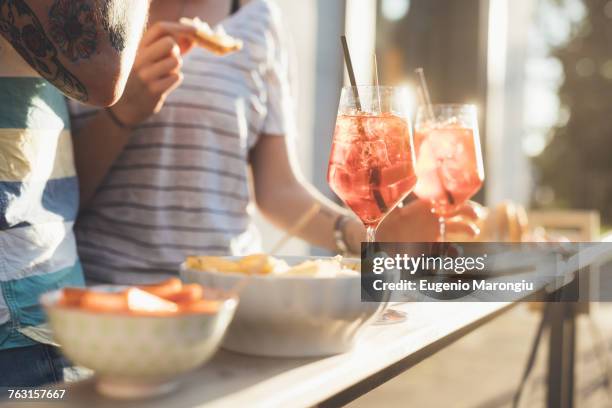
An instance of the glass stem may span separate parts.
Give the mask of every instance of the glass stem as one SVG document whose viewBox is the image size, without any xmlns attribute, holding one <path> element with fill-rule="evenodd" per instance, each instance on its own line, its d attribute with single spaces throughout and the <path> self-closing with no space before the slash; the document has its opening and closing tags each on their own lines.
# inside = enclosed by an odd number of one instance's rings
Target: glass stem
<svg viewBox="0 0 612 408">
<path fill-rule="evenodd" d="M 375 242 L 375 237 L 377 229 L 377 227 L 375 226 L 367 226 L 366 229 L 366 241 L 367 243 L 371 243 Z"/>
<path fill-rule="evenodd" d="M 446 221 L 444 217 L 439 217 L 438 222 L 439 220 L 439 238 L 440 242 L 446 242 Z"/>
</svg>

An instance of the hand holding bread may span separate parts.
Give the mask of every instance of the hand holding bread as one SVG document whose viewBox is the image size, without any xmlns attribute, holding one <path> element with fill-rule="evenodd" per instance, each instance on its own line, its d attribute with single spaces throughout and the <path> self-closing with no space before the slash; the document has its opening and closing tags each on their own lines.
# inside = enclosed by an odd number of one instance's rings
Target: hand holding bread
<svg viewBox="0 0 612 408">
<path fill-rule="evenodd" d="M 225 32 L 222 26 L 217 26 L 215 30 L 214 30 L 205 22 L 196 17 L 195 19 L 183 18 L 180 19 L 180 23 L 184 25 L 194 27 L 196 30 L 195 37 L 197 45 L 217 55 L 222 56 L 242 49 L 243 44 L 241 40 L 236 39 Z"/>
</svg>

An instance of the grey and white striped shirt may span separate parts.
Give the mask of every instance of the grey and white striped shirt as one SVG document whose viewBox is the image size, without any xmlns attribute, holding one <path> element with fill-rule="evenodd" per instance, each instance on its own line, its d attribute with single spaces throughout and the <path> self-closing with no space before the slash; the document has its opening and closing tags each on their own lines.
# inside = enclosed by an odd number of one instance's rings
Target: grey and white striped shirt
<svg viewBox="0 0 612 408">
<path fill-rule="evenodd" d="M 221 23 L 228 33 L 244 41 L 244 47 L 240 52 L 219 58 L 198 48 L 184 57 L 183 71 L 185 78 L 183 84 L 170 95 L 161 111 L 144 122 L 134 131 L 125 149 L 118 158 L 87 208 L 81 214 L 76 227 L 79 252 L 87 278 L 96 281 L 122 283 L 138 283 L 160 278 L 157 274 L 176 274 L 180 262 L 189 254 L 243 254 L 259 250 L 259 240 L 249 215 L 250 201 L 248 159 L 249 151 L 257 141 L 260 134 L 285 135 L 293 124 L 293 109 L 289 83 L 287 60 L 281 26 L 279 10 L 269 0 L 253 0 Z M 71 109 L 73 124 L 77 128 L 97 111 L 73 102 Z"/>
</svg>

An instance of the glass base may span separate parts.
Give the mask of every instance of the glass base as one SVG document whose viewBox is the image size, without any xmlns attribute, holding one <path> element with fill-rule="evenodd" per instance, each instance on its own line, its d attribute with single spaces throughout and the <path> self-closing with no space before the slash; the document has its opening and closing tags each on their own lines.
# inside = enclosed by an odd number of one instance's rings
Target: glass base
<svg viewBox="0 0 612 408">
<path fill-rule="evenodd" d="M 381 316 L 372 324 L 377 325 L 388 325 L 400 323 L 407 321 L 407 313 L 396 309 L 389 308 L 385 310 Z"/>
</svg>

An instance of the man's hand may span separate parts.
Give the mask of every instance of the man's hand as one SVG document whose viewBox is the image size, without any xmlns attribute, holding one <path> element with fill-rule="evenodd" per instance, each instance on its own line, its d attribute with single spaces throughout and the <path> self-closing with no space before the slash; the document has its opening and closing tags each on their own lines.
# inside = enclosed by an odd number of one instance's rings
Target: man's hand
<svg viewBox="0 0 612 408">
<path fill-rule="evenodd" d="M 137 45 L 148 14 L 148 0 L 0 0 L 0 32 L 29 65 L 66 95 L 80 101 L 98 105 L 112 105 L 121 94 L 133 62 Z"/>
<path fill-rule="evenodd" d="M 138 124 L 161 109 L 168 94 L 178 87 L 184 78 L 181 72 L 182 60 L 182 54 L 186 53 L 194 46 L 196 31 L 194 27 L 177 23 L 165 22 L 159 22 L 152 26 L 144 35 L 139 48 L 134 66 L 127 83 L 125 92 L 119 102 L 112 107 L 114 113 L 123 123 L 133 126 Z"/>
<path fill-rule="evenodd" d="M 427 202 L 420 200 L 416 200 L 401 208 L 396 208 L 382 222 L 377 233 L 377 241 L 388 242 L 432 242 L 439 240 L 439 226 L 438 217 L 431 212 L 431 208 Z M 467 202 L 450 218 L 446 222 L 446 233 L 451 234 L 461 234 L 471 238 L 475 237 L 479 232 L 477 224 L 482 215 L 478 205 L 472 202 Z"/>
</svg>

